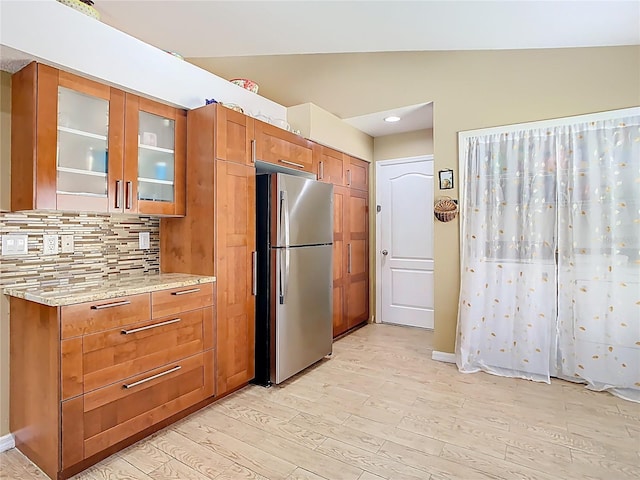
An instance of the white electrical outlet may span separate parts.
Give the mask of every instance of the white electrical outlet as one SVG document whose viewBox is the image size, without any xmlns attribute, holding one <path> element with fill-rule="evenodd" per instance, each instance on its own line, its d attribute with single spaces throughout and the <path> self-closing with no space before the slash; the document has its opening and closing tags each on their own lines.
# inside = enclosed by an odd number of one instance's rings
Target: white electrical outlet
<svg viewBox="0 0 640 480">
<path fill-rule="evenodd" d="M 70 234 L 68 235 L 61 235 L 61 252 L 64 253 L 73 253 L 74 251 L 74 236 Z"/>
<path fill-rule="evenodd" d="M 51 255 L 58 254 L 59 250 L 58 241 L 58 235 L 55 234 L 51 235 L 44 234 L 43 237 L 43 255 Z"/>
<path fill-rule="evenodd" d="M 142 249 L 149 249 L 150 247 L 150 236 L 149 232 L 139 232 L 139 248 Z"/>
<path fill-rule="evenodd" d="M 11 234 L 6 235 L 2 235 L 2 255 L 25 255 L 28 253 L 27 249 L 28 241 L 28 235 Z"/>
</svg>

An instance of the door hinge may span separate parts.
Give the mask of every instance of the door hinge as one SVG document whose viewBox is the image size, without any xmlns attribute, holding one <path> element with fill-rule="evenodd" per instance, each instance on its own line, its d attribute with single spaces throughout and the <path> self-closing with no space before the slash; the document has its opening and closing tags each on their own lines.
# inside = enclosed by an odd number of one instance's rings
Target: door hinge
<svg viewBox="0 0 640 480">
<path fill-rule="evenodd" d="M 381 205 L 377 205 L 376 208 L 376 212 L 379 213 L 381 212 Z"/>
</svg>

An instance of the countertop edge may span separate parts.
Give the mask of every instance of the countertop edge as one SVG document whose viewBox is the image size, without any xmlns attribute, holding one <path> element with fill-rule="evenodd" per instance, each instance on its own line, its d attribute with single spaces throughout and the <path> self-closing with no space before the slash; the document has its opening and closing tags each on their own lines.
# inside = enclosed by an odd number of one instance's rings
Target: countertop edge
<svg viewBox="0 0 640 480">
<path fill-rule="evenodd" d="M 109 285 L 109 281 L 88 285 L 86 292 L 63 292 L 64 288 L 70 285 L 61 285 L 57 287 L 49 287 L 52 291 L 45 292 L 37 286 L 10 286 L 3 289 L 4 294 L 13 297 L 18 298 L 48 306 L 56 307 L 133 295 L 146 293 L 175 288 L 216 282 L 216 276 L 206 276 L 182 274 L 162 274 L 155 276 L 126 278 L 126 280 L 135 282 L 137 280 L 144 282 L 140 285 L 129 285 L 121 286 Z M 181 275 L 175 279 L 167 278 L 166 275 Z M 151 280 L 155 283 L 143 283 Z M 60 293 L 56 293 L 55 289 L 59 289 Z"/>
</svg>

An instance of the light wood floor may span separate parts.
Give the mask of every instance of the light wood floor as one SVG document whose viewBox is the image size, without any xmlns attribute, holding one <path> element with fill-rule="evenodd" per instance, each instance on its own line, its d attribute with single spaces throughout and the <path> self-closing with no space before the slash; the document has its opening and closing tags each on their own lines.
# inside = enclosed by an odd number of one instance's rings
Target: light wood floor
<svg viewBox="0 0 640 480">
<path fill-rule="evenodd" d="M 454 365 L 431 361 L 431 332 L 385 325 L 370 325 L 336 342 L 333 357 L 276 388 L 251 386 L 211 406 L 113 456 L 73 478 L 78 479 L 203 479 L 374 480 L 378 479 L 469 480 L 492 478 L 509 479 L 640 479 L 640 405 L 559 380 L 548 385 L 482 374 L 459 374 Z M 0 479 L 46 478 L 15 449 L 0 455 Z"/>
</svg>

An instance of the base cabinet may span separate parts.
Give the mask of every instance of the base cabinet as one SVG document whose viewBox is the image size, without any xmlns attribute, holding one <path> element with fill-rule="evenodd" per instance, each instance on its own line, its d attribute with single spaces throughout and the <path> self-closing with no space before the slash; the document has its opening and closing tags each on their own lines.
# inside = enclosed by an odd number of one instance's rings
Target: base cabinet
<svg viewBox="0 0 640 480">
<path fill-rule="evenodd" d="M 111 454 L 110 448 L 214 395 L 215 345 L 214 284 L 206 284 L 59 307 L 46 306 L 18 298 L 10 298 L 11 332 L 10 348 L 11 362 L 11 396 L 10 429 L 14 434 L 16 447 L 53 479 L 70 476 L 75 467 L 92 458 L 98 461 L 101 453 Z"/>
</svg>

